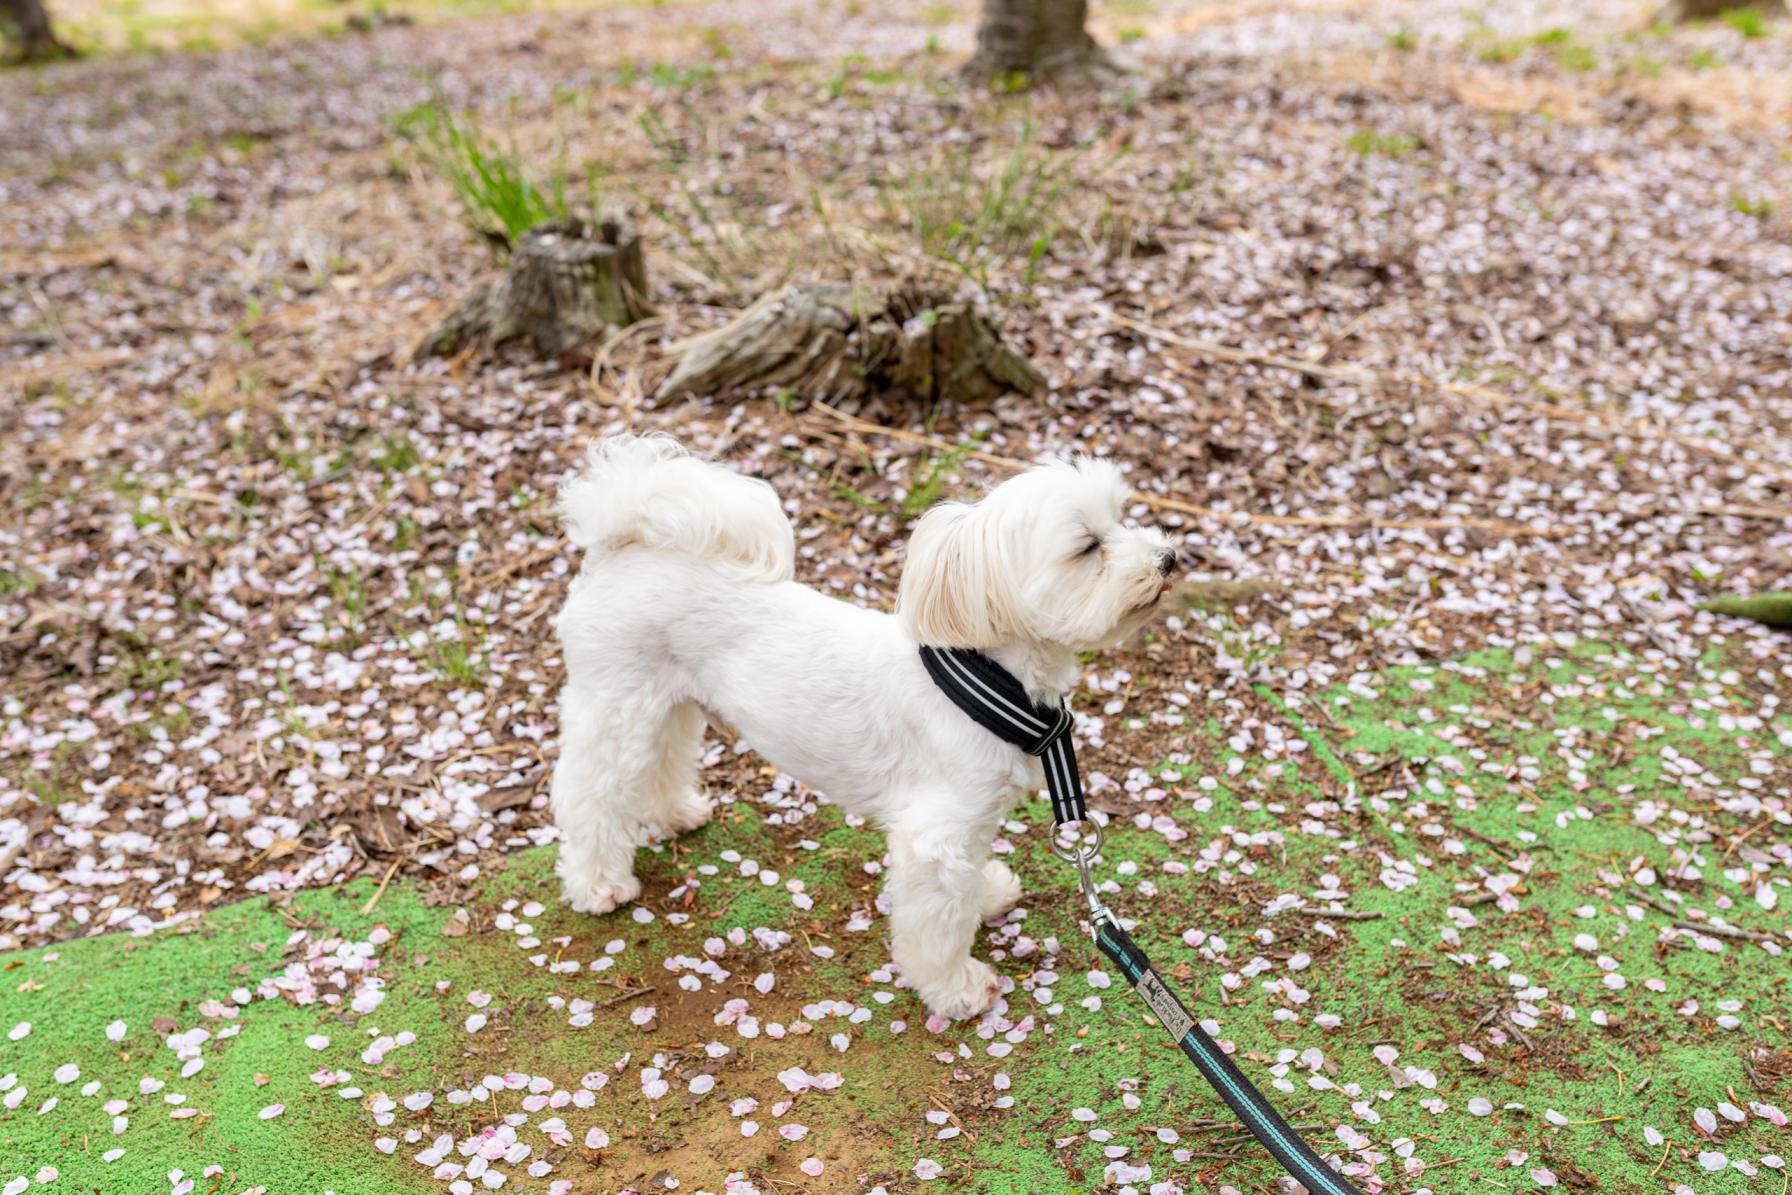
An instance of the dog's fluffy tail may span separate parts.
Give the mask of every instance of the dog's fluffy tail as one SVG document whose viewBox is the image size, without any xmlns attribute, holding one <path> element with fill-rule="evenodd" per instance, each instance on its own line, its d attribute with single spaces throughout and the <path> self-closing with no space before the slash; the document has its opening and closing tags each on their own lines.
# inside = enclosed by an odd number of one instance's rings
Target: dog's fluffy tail
<svg viewBox="0 0 1792 1195">
<path fill-rule="evenodd" d="M 664 435 L 617 435 L 593 444 L 585 467 L 564 486 L 559 503 L 570 540 L 594 559 L 635 547 L 705 559 L 739 579 L 768 582 L 786 581 L 793 577 L 794 533 L 774 491 L 766 482 L 742 476 L 722 466 L 693 457 L 673 439 Z"/>
</svg>

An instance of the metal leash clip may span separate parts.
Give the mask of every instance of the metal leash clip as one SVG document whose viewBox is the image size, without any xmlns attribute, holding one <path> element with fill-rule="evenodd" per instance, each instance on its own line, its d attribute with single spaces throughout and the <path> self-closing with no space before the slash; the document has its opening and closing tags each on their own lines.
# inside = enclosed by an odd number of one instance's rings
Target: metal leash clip
<svg viewBox="0 0 1792 1195">
<path fill-rule="evenodd" d="M 1081 836 L 1068 848 L 1060 846 L 1055 833 L 1050 848 L 1059 858 L 1074 864 L 1078 870 L 1079 886 L 1088 903 L 1092 930 L 1111 917 L 1097 893 L 1090 866 L 1103 844 L 1106 833 L 1100 821 L 1088 817 L 1083 821 L 1094 829 L 1093 843 L 1081 841 Z M 1055 828 L 1059 830 L 1072 823 L 1064 823 Z"/>
</svg>

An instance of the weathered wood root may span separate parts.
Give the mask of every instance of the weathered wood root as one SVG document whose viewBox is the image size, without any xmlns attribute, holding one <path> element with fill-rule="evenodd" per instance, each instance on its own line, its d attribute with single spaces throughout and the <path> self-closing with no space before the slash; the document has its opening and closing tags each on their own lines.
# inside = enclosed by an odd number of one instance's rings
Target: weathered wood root
<svg viewBox="0 0 1792 1195">
<path fill-rule="evenodd" d="M 1705 603 L 1701 608 L 1709 612 L 1757 621 L 1765 625 L 1782 628 L 1792 628 L 1792 592 L 1770 592 L 1751 596 L 1727 595 L 1715 598 Z"/>
<path fill-rule="evenodd" d="M 844 284 L 795 286 L 766 295 L 725 326 L 685 342 L 677 365 L 655 393 L 662 400 L 693 394 L 774 393 L 841 402 L 893 389 L 925 401 L 980 402 L 1007 392 L 1035 393 L 1044 387 L 1044 378 L 1026 357 L 1007 342 L 981 305 L 952 298 L 948 291 L 924 284 L 907 283 L 881 293 Z"/>
<path fill-rule="evenodd" d="M 1785 14 L 1787 10 L 1786 0 L 1669 0 L 1652 19 L 1659 24 L 1676 24 L 1692 21 L 1719 18 L 1723 13 L 1736 8 L 1755 7 L 1773 14 Z"/>
<path fill-rule="evenodd" d="M 505 274 L 480 286 L 416 346 L 414 358 L 448 354 L 476 344 L 494 346 L 527 336 L 542 355 L 552 357 L 587 346 L 608 327 L 624 327 L 656 313 L 647 300 L 644 260 L 638 236 L 625 225 L 609 220 L 595 226 L 579 220 L 558 220 L 540 224 L 519 238 Z"/>
</svg>

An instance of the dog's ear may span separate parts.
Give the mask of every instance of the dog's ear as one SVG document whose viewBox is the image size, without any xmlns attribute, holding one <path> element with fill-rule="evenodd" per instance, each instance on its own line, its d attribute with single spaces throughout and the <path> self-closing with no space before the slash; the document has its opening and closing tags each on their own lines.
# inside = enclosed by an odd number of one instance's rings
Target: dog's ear
<svg viewBox="0 0 1792 1195">
<path fill-rule="evenodd" d="M 1012 636 L 1014 626 L 998 543 L 988 515 L 975 506 L 947 502 L 931 509 L 920 519 L 911 535 L 897 599 L 897 613 L 912 636 L 923 645 L 983 650 L 993 647 Z"/>
</svg>

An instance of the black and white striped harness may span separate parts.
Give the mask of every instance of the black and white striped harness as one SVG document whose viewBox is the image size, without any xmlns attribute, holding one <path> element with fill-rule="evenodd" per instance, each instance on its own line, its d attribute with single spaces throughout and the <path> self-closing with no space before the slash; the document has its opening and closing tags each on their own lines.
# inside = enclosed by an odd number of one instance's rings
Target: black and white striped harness
<svg viewBox="0 0 1792 1195">
<path fill-rule="evenodd" d="M 923 646 L 920 650 L 922 661 L 937 687 L 963 711 L 985 729 L 1043 761 L 1055 823 L 1079 822 L 1084 816 L 1083 793 L 1070 730 L 1074 722 L 1066 701 L 1054 707 L 1036 704 L 1016 678 L 996 662 L 979 652 Z"/>
</svg>

